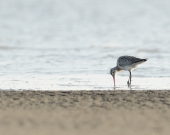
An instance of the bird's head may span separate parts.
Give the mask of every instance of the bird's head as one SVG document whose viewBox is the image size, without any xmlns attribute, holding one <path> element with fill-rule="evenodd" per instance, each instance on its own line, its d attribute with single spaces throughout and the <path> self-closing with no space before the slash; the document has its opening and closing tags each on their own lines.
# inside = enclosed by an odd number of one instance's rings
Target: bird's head
<svg viewBox="0 0 170 135">
<path fill-rule="evenodd" d="M 113 67 L 110 71 L 110 74 L 114 77 L 116 73 L 116 69 L 114 68 Z"/>
</svg>

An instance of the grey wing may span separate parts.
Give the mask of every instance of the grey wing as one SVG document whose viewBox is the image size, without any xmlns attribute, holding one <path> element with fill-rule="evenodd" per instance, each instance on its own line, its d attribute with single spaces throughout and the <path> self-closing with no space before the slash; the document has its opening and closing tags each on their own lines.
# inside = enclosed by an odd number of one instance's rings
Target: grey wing
<svg viewBox="0 0 170 135">
<path fill-rule="evenodd" d="M 133 56 L 122 56 L 118 58 L 117 63 L 118 66 L 122 66 L 122 67 L 131 65 L 138 62 L 140 62 L 144 59 L 137 58 Z"/>
</svg>

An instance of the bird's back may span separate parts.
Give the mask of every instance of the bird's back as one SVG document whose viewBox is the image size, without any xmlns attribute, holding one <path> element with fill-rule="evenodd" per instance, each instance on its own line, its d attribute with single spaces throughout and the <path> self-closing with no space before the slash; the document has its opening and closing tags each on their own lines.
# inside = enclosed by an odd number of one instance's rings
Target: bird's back
<svg viewBox="0 0 170 135">
<path fill-rule="evenodd" d="M 117 65 L 120 69 L 125 70 L 130 70 L 134 69 L 137 65 L 142 64 L 142 63 L 147 61 L 147 59 L 142 59 L 132 56 L 122 56 L 120 57 L 119 57 L 117 61 Z"/>
</svg>

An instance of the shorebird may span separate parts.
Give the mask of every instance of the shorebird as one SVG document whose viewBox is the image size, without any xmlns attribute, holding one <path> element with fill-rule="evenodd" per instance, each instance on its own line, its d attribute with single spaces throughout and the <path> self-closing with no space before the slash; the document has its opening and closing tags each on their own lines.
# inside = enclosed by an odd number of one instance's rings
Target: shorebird
<svg viewBox="0 0 170 135">
<path fill-rule="evenodd" d="M 114 88 L 116 88 L 115 76 L 117 72 L 122 71 L 120 70 L 124 70 L 129 71 L 129 80 L 127 81 L 128 87 L 131 87 L 131 80 L 132 76 L 131 71 L 137 67 L 138 65 L 143 63 L 147 61 L 147 59 L 143 59 L 132 56 L 122 56 L 118 58 L 117 62 L 117 66 L 113 68 L 110 70 L 110 74 L 113 76 L 114 84 Z"/>
</svg>

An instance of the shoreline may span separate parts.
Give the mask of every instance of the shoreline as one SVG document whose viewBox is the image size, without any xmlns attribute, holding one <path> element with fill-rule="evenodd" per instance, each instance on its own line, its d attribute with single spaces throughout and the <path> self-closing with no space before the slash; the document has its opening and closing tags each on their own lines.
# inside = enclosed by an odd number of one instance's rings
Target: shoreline
<svg viewBox="0 0 170 135">
<path fill-rule="evenodd" d="M 114 134 L 125 135 L 141 135 L 143 134 L 148 135 L 152 134 L 156 135 L 161 134 L 168 135 L 170 131 L 169 125 L 170 121 L 170 91 L 166 90 L 136 91 L 135 90 L 127 91 L 120 90 L 110 91 L 106 90 L 102 91 L 12 91 L 0 91 L 0 134 L 35 135 L 57 134 L 66 135 L 80 135 L 78 134 L 87 135 L 101 135 L 105 134 L 109 135 Z"/>
</svg>

